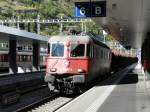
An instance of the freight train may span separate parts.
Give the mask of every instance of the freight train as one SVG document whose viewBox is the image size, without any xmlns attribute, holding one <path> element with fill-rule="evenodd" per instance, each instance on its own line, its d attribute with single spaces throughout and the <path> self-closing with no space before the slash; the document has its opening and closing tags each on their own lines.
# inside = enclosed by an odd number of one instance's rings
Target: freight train
<svg viewBox="0 0 150 112">
<path fill-rule="evenodd" d="M 48 55 L 46 61 L 46 70 L 45 81 L 47 82 L 50 89 L 52 91 L 58 90 L 59 92 L 66 93 L 70 93 L 79 92 L 83 89 L 80 87 L 83 87 L 90 83 L 97 78 L 110 72 L 111 66 L 111 60 L 112 56 L 111 49 L 100 41 L 99 38 L 97 38 L 91 34 L 87 34 L 85 35 L 65 35 L 53 36 L 49 39 L 48 44 Z"/>
</svg>

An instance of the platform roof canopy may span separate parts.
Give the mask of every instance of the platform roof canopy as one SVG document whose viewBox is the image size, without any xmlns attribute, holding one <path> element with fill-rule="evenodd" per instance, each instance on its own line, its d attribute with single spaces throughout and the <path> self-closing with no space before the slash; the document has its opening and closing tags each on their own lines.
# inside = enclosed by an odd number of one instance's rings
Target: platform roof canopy
<svg viewBox="0 0 150 112">
<path fill-rule="evenodd" d="M 48 37 L 39 35 L 34 33 L 26 32 L 28 31 L 21 30 L 14 28 L 9 27 L 0 25 L 0 41 L 1 41 L 16 40 L 25 43 L 23 42 L 28 43 L 33 43 L 31 42 L 35 43 L 33 42 L 43 43 L 47 43 L 48 41 Z"/>
<path fill-rule="evenodd" d="M 120 40 L 126 45 L 130 45 L 137 48 L 141 47 L 142 44 L 144 40 L 144 38 L 146 38 L 148 33 L 150 32 L 150 0 L 72 0 L 75 2 L 80 2 L 99 1 L 106 1 L 107 5 L 107 16 L 105 17 L 101 17 L 91 18 L 99 24 L 110 30 L 113 29 L 117 29 L 120 34 Z"/>
</svg>

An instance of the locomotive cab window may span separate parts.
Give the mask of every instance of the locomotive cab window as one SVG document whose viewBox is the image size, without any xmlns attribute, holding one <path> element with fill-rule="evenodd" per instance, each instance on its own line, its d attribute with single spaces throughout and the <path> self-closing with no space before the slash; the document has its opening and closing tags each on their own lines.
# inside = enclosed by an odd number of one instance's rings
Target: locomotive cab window
<svg viewBox="0 0 150 112">
<path fill-rule="evenodd" d="M 51 52 L 51 56 L 56 57 L 63 57 L 64 55 L 64 45 L 61 43 L 53 43 L 52 46 Z"/>
<path fill-rule="evenodd" d="M 73 57 L 84 57 L 85 55 L 85 44 L 71 44 L 71 51 L 70 56 Z"/>
</svg>

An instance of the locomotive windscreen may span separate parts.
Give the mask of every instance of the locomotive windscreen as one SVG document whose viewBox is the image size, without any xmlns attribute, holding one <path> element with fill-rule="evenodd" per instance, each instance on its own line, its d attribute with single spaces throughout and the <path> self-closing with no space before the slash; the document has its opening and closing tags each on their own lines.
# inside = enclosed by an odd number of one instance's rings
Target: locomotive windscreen
<svg viewBox="0 0 150 112">
<path fill-rule="evenodd" d="M 70 56 L 73 57 L 83 57 L 85 54 L 85 44 L 71 44 L 71 52 Z"/>
<path fill-rule="evenodd" d="M 56 57 L 63 57 L 64 55 L 64 44 L 60 43 L 53 43 L 52 45 L 51 56 Z"/>
</svg>

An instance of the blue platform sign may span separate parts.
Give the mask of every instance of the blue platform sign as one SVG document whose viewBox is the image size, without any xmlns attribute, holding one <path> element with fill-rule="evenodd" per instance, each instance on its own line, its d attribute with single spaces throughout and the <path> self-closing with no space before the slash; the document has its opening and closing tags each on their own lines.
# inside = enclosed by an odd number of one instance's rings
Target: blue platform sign
<svg viewBox="0 0 150 112">
<path fill-rule="evenodd" d="M 78 17 L 90 17 L 90 6 L 89 2 L 76 2 L 75 5 L 75 16 Z"/>
<path fill-rule="evenodd" d="M 75 5 L 75 16 L 78 17 L 106 17 L 106 1 L 94 1 L 92 2 L 76 2 Z"/>
</svg>

